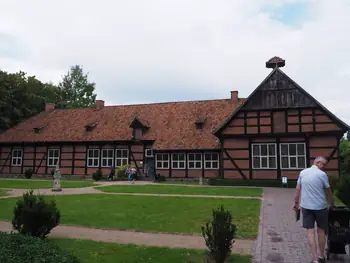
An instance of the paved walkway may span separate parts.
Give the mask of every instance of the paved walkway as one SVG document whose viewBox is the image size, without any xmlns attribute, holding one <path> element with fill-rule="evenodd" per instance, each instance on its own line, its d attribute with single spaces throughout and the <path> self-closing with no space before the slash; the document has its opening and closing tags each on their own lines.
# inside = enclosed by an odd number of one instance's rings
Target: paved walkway
<svg viewBox="0 0 350 263">
<path fill-rule="evenodd" d="M 301 220 L 297 222 L 295 220 L 295 215 L 292 209 L 295 191 L 294 189 L 276 188 L 265 188 L 264 191 L 261 215 L 259 234 L 254 251 L 255 263 L 309 263 L 312 259 L 307 242 L 305 230 L 301 228 Z M 336 260 L 334 255 L 329 262 L 335 263 L 344 262 L 350 262 L 350 257 L 341 257 Z"/>
<path fill-rule="evenodd" d="M 50 189 L 35 189 L 34 192 L 36 193 L 40 193 L 44 195 L 69 195 L 92 194 L 99 194 L 122 195 L 146 196 L 147 196 L 182 197 L 187 197 L 214 198 L 223 198 L 230 199 L 234 198 L 245 199 L 262 199 L 261 197 L 253 196 L 236 196 L 202 195 L 178 194 L 167 194 L 145 193 L 126 193 L 104 192 L 100 190 L 98 186 L 97 188 L 91 187 L 86 187 L 82 188 L 64 188 L 59 192 L 54 192 Z M 7 189 L 9 195 L 5 196 L 1 196 L 0 198 L 10 198 L 15 197 L 22 196 L 24 192 L 28 191 L 30 189 Z"/>
<path fill-rule="evenodd" d="M 129 231 L 124 231 L 109 229 L 94 229 L 83 227 L 66 226 L 60 225 L 54 229 L 49 235 L 53 237 L 70 238 L 85 239 L 106 242 L 114 242 L 126 244 L 132 244 L 152 246 L 162 247 L 181 248 L 205 249 L 205 243 L 202 236 L 188 235 L 181 235 L 157 233 L 149 233 Z M 253 250 L 254 242 L 253 240 L 236 240 L 233 246 L 232 252 L 236 254 L 251 255 Z M 6 232 L 10 232 L 12 228 L 11 222 L 0 221 L 0 231 Z"/>
</svg>

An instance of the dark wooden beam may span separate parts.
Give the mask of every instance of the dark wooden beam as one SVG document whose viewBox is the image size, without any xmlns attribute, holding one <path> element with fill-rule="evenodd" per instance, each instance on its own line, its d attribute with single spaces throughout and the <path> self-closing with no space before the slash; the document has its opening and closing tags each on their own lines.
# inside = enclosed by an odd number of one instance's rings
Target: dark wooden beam
<svg viewBox="0 0 350 263">
<path fill-rule="evenodd" d="M 280 154 L 280 139 L 278 136 L 276 139 L 276 158 L 277 174 L 277 179 L 280 179 L 281 177 L 281 171 Z"/>
<path fill-rule="evenodd" d="M 224 142 L 224 139 L 220 138 L 220 146 L 219 163 L 219 178 L 224 179 L 224 160 L 223 156 L 224 150 L 223 146 Z"/>
<path fill-rule="evenodd" d="M 38 171 L 41 166 L 41 165 L 43 161 L 47 156 L 47 152 L 45 152 L 42 158 L 41 159 L 41 160 L 35 172 L 36 175 Z M 45 174 L 47 174 L 47 171 L 46 173 L 47 169 L 47 159 L 46 161 L 46 167 Z"/>
<path fill-rule="evenodd" d="M 172 176 L 172 153 L 170 152 L 168 153 L 169 159 L 169 168 L 168 166 L 169 172 L 169 178 L 173 177 Z M 155 161 L 155 158 L 154 159 Z"/>
<path fill-rule="evenodd" d="M 312 112 L 312 120 L 313 130 L 312 128 L 313 132 L 316 132 L 316 128 L 315 119 L 316 119 L 315 114 L 315 110 L 313 107 Z"/>
<path fill-rule="evenodd" d="M 285 132 L 288 133 L 288 123 L 289 125 L 288 116 L 288 110 L 285 110 L 284 115 L 285 113 L 284 117 L 285 121 L 284 119 L 285 125 Z"/>
<path fill-rule="evenodd" d="M 188 165 L 187 161 L 188 161 L 187 153 L 185 151 L 184 155 L 185 159 L 185 177 L 188 178 Z"/>
<path fill-rule="evenodd" d="M 244 112 L 244 134 L 247 134 L 247 114 L 248 113 Z"/>
<path fill-rule="evenodd" d="M 71 174 L 74 175 L 75 171 L 75 162 L 76 152 L 75 154 L 76 150 L 76 146 L 77 145 L 73 144 L 73 150 L 72 157 L 72 161 Z"/>
<path fill-rule="evenodd" d="M 35 171 L 36 165 L 36 161 L 37 151 L 36 153 L 37 147 L 35 143 L 33 147 L 34 147 L 34 156 L 32 166 L 33 174 Z"/>
<path fill-rule="evenodd" d="M 240 168 L 235 162 L 234 160 L 230 155 L 226 149 L 224 149 L 224 151 L 227 156 L 230 160 L 231 162 L 236 168 L 242 177 L 243 179 L 247 179 L 247 178 L 244 174 Z"/>
<path fill-rule="evenodd" d="M 307 164 L 306 162 L 306 167 L 309 167 L 311 163 L 310 160 L 310 145 L 309 147 L 310 143 L 309 144 L 310 139 L 309 136 L 306 135 L 305 138 L 306 156 Z"/>
<path fill-rule="evenodd" d="M 252 161 L 252 140 L 253 139 L 249 138 L 249 178 L 252 179 L 253 179 Z"/>
<path fill-rule="evenodd" d="M 98 165 L 99 169 L 101 169 L 102 157 L 102 145 L 99 145 L 99 167 Z"/>
<path fill-rule="evenodd" d="M 85 164 L 84 168 L 85 168 L 84 174 L 87 175 L 87 169 L 88 155 L 88 145 L 85 145 Z"/>
<path fill-rule="evenodd" d="M 202 151 L 201 154 L 201 161 L 202 165 L 201 163 L 202 169 L 202 178 L 206 177 L 205 176 L 204 161 L 204 153 L 206 152 Z"/>
<path fill-rule="evenodd" d="M 298 109 L 298 114 L 299 128 L 299 132 L 302 132 L 302 127 L 301 123 L 302 123 L 301 111 L 302 110 Z"/>
<path fill-rule="evenodd" d="M 24 157 L 25 151 L 23 146 L 22 151 L 21 166 L 21 174 L 25 173 L 24 172 L 24 159 L 25 161 Z"/>
<path fill-rule="evenodd" d="M 259 135 L 261 133 L 260 128 L 260 111 L 258 111 L 257 114 L 257 119 L 258 131 Z"/>
</svg>

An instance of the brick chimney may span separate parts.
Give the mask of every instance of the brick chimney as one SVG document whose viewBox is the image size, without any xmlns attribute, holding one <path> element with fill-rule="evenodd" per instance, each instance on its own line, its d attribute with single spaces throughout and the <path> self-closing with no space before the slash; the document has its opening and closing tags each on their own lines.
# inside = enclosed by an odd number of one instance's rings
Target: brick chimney
<svg viewBox="0 0 350 263">
<path fill-rule="evenodd" d="M 95 105 L 96 105 L 96 109 L 99 109 L 97 110 L 104 108 L 105 101 L 103 100 L 96 100 Z"/>
<path fill-rule="evenodd" d="M 54 110 L 55 108 L 55 104 L 53 103 L 45 103 L 45 112 L 49 112 Z"/>
<path fill-rule="evenodd" d="M 238 101 L 238 91 L 231 91 L 231 100 L 234 101 Z"/>
</svg>

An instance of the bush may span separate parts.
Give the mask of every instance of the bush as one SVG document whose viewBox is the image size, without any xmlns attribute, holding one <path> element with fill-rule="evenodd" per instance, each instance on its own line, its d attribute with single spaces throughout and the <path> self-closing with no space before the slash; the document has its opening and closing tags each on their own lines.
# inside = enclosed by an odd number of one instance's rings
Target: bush
<svg viewBox="0 0 350 263">
<path fill-rule="evenodd" d="M 25 236 L 19 234 L 11 233 L 11 234 L 0 232 L 0 262 L 7 263 L 17 263 L 21 262 L 30 263 L 42 263 L 46 262 L 65 263 L 79 263 L 78 259 L 71 255 L 67 252 L 60 249 L 54 244 L 47 240 L 43 240 L 35 237 Z"/>
<path fill-rule="evenodd" d="M 350 173 L 349 173 L 342 175 L 339 183 L 338 188 L 336 195 L 346 206 L 350 206 Z"/>
<path fill-rule="evenodd" d="M 163 182 L 166 181 L 166 177 L 164 175 L 156 174 L 155 177 L 155 181 L 159 182 Z"/>
<path fill-rule="evenodd" d="M 212 217 L 213 215 L 212 222 L 207 222 L 205 227 L 202 227 L 202 236 L 204 237 L 205 241 L 208 251 L 208 262 L 223 263 L 230 257 L 236 231 L 236 225 L 232 224 L 232 216 L 229 211 L 225 211 L 223 205 L 217 210 L 213 210 Z"/>
<path fill-rule="evenodd" d="M 246 186 L 267 187 L 282 187 L 282 180 L 272 179 L 246 179 L 248 180 L 240 179 L 225 179 L 209 178 L 208 181 L 208 185 L 227 186 Z M 295 188 L 298 181 L 294 180 L 290 180 L 289 178 L 288 183 L 288 187 L 291 188 Z"/>
<path fill-rule="evenodd" d="M 339 185 L 340 180 L 338 175 L 334 174 L 329 174 L 328 176 L 331 189 L 333 192 L 337 190 Z"/>
<path fill-rule="evenodd" d="M 24 193 L 22 199 L 18 200 L 14 209 L 14 217 L 12 221 L 13 228 L 17 230 L 22 234 L 29 235 L 42 238 L 46 238 L 50 231 L 59 224 L 61 215 L 59 210 L 57 209 L 55 200 L 52 200 L 49 202 L 45 200 L 44 196 L 40 195 L 41 194 L 35 195 L 33 194 L 33 190 L 27 191 L 29 192 Z"/>
<path fill-rule="evenodd" d="M 29 168 L 25 170 L 25 174 L 24 174 L 26 179 L 31 179 L 31 177 L 32 177 L 34 172 L 33 171 L 31 168 Z"/>
<path fill-rule="evenodd" d="M 95 173 L 94 172 L 92 176 L 93 180 L 98 181 L 100 181 L 103 176 L 102 170 L 100 169 L 98 169 Z"/>
<path fill-rule="evenodd" d="M 118 169 L 117 175 L 118 179 L 125 179 L 127 178 L 127 174 L 125 173 L 127 169 L 132 167 L 132 166 L 128 164 L 126 165 L 120 166 Z"/>
</svg>

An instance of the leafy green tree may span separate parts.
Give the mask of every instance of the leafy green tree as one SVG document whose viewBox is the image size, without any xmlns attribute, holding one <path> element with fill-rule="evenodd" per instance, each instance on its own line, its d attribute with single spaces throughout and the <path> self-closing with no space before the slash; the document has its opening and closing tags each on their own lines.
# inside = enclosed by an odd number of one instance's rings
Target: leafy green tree
<svg viewBox="0 0 350 263">
<path fill-rule="evenodd" d="M 96 95 L 94 93 L 96 83 L 89 82 L 88 78 L 88 74 L 84 74 L 82 66 L 76 65 L 71 67 L 69 72 L 64 76 L 62 80 L 59 84 L 59 88 L 61 89 L 62 99 L 60 103 L 62 107 L 73 108 L 89 107 L 95 105 Z"/>
<path fill-rule="evenodd" d="M 350 143 L 348 139 L 342 138 L 340 142 L 340 148 L 339 146 L 340 152 L 340 158 L 341 172 L 342 174 L 346 173 L 350 173 Z"/>
</svg>

